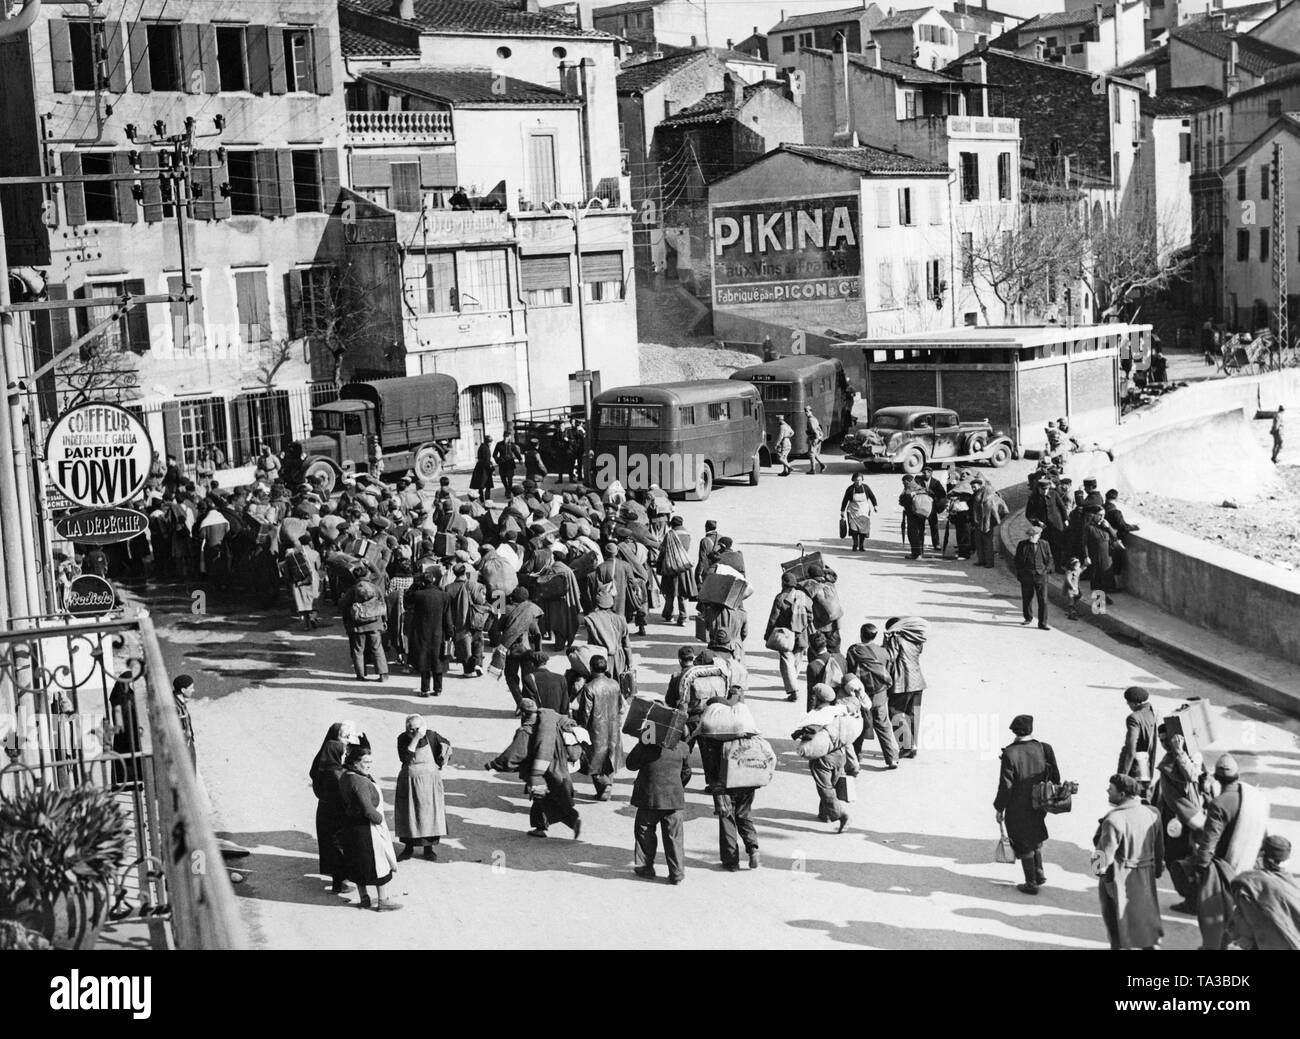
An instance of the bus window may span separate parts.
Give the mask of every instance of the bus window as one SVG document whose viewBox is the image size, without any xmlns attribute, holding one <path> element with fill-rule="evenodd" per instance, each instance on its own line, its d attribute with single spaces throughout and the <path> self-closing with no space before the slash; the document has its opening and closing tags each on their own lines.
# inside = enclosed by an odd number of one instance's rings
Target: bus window
<svg viewBox="0 0 1300 1039">
<path fill-rule="evenodd" d="M 695 410 L 693 405 L 680 408 L 680 422 L 681 426 L 693 426 L 695 423 Z"/>
<path fill-rule="evenodd" d="M 361 435 L 362 431 L 361 416 L 357 414 L 346 414 L 344 417 L 344 429 L 345 435 Z"/>
<path fill-rule="evenodd" d="M 602 428 L 625 428 L 628 424 L 628 407 L 620 405 L 601 405 L 598 418 L 599 424 Z"/>
<path fill-rule="evenodd" d="M 662 408 L 657 406 L 634 406 L 630 408 L 629 420 L 628 424 L 630 428 L 648 428 L 657 429 L 661 426 Z"/>
<path fill-rule="evenodd" d="M 753 399 L 749 397 L 745 397 L 743 400 L 743 413 L 745 417 L 751 417 L 753 414 Z"/>
<path fill-rule="evenodd" d="M 731 416 L 730 402 L 712 402 L 708 406 L 709 420 L 714 421 L 729 420 Z"/>
<path fill-rule="evenodd" d="M 774 402 L 789 401 L 791 397 L 791 384 L 785 383 L 766 383 L 758 386 L 762 400 L 766 402 Z"/>
</svg>

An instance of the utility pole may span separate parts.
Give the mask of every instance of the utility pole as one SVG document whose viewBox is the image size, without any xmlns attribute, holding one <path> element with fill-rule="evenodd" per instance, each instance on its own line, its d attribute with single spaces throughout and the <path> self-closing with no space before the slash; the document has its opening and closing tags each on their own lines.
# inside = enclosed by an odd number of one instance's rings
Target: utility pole
<svg viewBox="0 0 1300 1039">
<path fill-rule="evenodd" d="M 1273 146 L 1272 176 L 1273 180 L 1273 256 L 1272 269 L 1275 291 L 1275 346 L 1280 367 L 1284 352 L 1290 348 L 1288 301 L 1288 230 L 1286 220 L 1284 153 L 1281 143 L 1277 141 Z"/>
</svg>

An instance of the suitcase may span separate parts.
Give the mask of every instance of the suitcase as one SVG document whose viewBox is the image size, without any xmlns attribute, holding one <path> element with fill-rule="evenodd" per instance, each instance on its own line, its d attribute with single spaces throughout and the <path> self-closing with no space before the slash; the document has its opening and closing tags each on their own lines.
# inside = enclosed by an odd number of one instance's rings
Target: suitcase
<svg viewBox="0 0 1300 1039">
<path fill-rule="evenodd" d="M 856 796 L 856 785 L 853 777 L 847 775 L 843 775 L 835 782 L 836 796 L 838 800 L 847 804 L 855 802 Z"/>
<path fill-rule="evenodd" d="M 1188 701 L 1164 718 L 1164 723 L 1167 733 L 1183 735 L 1188 754 L 1203 753 L 1214 740 L 1214 734 L 1211 728 L 1207 702 L 1198 697 L 1190 697 Z"/>
<path fill-rule="evenodd" d="M 776 755 L 769 742 L 760 736 L 729 741 L 724 748 L 720 780 L 721 786 L 727 789 L 755 789 L 767 786 L 774 776 L 777 760 Z"/>
<path fill-rule="evenodd" d="M 687 718 L 686 712 L 668 707 L 662 700 L 646 695 L 636 695 L 630 702 L 622 730 L 624 734 L 634 736 L 650 744 L 670 749 L 676 746 L 684 736 Z M 644 734 L 642 727 L 649 723 Z"/>
<path fill-rule="evenodd" d="M 731 608 L 742 607 L 747 583 L 742 579 L 729 575 L 715 573 L 706 576 L 700 588 L 698 600 Z"/>
<path fill-rule="evenodd" d="M 801 556 L 797 559 L 781 563 L 782 572 L 793 572 L 797 581 L 801 582 L 808 578 L 807 568 L 812 565 L 824 565 L 821 552 L 803 553 L 802 548 L 802 543 L 800 543 Z"/>
<path fill-rule="evenodd" d="M 453 557 L 456 551 L 457 538 L 453 533 L 437 533 L 433 539 L 433 551 L 436 556 L 443 559 Z"/>
<path fill-rule="evenodd" d="M 622 697 L 626 700 L 630 699 L 637 694 L 638 684 L 637 674 L 634 668 L 631 668 L 619 676 L 618 681 Z"/>
</svg>

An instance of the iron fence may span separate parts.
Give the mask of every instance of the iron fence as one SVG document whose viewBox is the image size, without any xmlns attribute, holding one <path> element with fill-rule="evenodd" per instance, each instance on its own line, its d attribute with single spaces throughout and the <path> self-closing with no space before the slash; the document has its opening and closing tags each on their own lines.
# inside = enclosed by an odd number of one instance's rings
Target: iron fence
<svg viewBox="0 0 1300 1039">
<path fill-rule="evenodd" d="M 110 791 L 130 822 L 129 862 L 111 894 L 109 921 L 143 923 L 153 949 L 231 949 L 243 946 L 232 890 L 216 841 L 153 625 L 147 611 L 88 621 L 62 617 L 28 618 L 26 627 L 0 630 L 0 698 L 10 722 L 5 748 L 9 762 L 0 772 L 0 795 L 10 796 L 26 785 L 66 789 L 89 784 Z"/>
</svg>

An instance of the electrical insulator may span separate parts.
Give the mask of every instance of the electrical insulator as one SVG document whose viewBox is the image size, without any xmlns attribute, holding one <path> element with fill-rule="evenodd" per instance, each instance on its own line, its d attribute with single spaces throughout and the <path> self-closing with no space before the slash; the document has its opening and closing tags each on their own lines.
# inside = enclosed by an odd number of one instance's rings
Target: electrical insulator
<svg viewBox="0 0 1300 1039">
<path fill-rule="evenodd" d="M 232 195 L 230 183 L 224 182 L 219 185 L 220 194 L 224 198 L 228 198 Z"/>
<path fill-rule="evenodd" d="M 132 123 L 128 123 L 125 127 L 124 132 L 127 139 L 132 142 L 136 141 L 137 129 L 136 125 Z"/>
<path fill-rule="evenodd" d="M 227 160 L 226 148 L 223 146 L 217 148 L 216 153 L 218 164 L 224 165 Z"/>
<path fill-rule="evenodd" d="M 156 135 L 160 137 L 166 137 L 166 125 L 164 121 L 160 119 L 155 122 L 154 127 Z"/>
<path fill-rule="evenodd" d="M 130 150 L 128 153 L 130 164 L 134 167 L 140 167 L 140 152 L 136 150 Z"/>
<path fill-rule="evenodd" d="M 144 199 L 144 194 L 143 187 L 139 184 L 133 184 L 130 190 L 135 201 L 143 203 Z"/>
<path fill-rule="evenodd" d="M 225 120 L 223 115 L 219 114 L 214 117 L 214 123 L 215 127 L 218 132 L 224 131 L 225 127 Z"/>
</svg>

